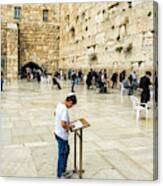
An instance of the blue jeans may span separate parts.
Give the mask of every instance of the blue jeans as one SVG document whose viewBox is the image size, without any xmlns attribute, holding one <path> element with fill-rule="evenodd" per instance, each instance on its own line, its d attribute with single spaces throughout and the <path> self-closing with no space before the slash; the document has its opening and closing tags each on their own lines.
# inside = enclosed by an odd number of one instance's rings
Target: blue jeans
<svg viewBox="0 0 163 186">
<path fill-rule="evenodd" d="M 81 78 L 78 77 L 77 80 L 76 84 L 79 85 L 80 85 Z"/>
<path fill-rule="evenodd" d="M 74 88 L 75 86 L 76 80 L 74 80 L 73 79 L 72 84 L 71 92 L 74 92 Z"/>
<path fill-rule="evenodd" d="M 1 91 L 3 91 L 3 84 L 4 82 L 1 78 Z"/>
<path fill-rule="evenodd" d="M 61 139 L 59 136 L 55 135 L 58 145 L 58 160 L 57 173 L 57 177 L 61 177 L 63 172 L 65 172 L 67 167 L 67 163 L 68 157 L 70 151 L 70 147 L 69 146 L 68 141 Z"/>
</svg>

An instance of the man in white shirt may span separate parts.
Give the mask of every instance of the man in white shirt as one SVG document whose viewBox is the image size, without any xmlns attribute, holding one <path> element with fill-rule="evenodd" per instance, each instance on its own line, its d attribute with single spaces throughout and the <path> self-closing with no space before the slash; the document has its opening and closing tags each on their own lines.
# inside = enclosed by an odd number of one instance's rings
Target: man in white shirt
<svg viewBox="0 0 163 186">
<path fill-rule="evenodd" d="M 70 149 L 68 142 L 68 140 L 69 130 L 74 127 L 70 124 L 70 122 L 68 110 L 69 109 L 74 105 L 77 103 L 77 99 L 75 93 L 69 93 L 64 102 L 58 104 L 56 109 L 55 128 L 55 135 L 58 145 L 58 158 L 57 177 L 60 178 L 67 178 L 72 176 L 72 172 L 66 171 L 67 166 L 67 162 Z"/>
</svg>

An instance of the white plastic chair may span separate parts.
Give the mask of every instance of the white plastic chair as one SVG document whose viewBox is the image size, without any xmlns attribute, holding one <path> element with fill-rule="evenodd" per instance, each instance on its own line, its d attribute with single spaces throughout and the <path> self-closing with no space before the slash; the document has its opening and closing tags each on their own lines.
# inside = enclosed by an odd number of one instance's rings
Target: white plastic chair
<svg viewBox="0 0 163 186">
<path fill-rule="evenodd" d="M 128 89 L 124 88 L 123 83 L 124 82 L 120 83 L 120 95 L 123 96 L 125 94 L 123 93 L 128 93 L 130 91 Z"/>
<path fill-rule="evenodd" d="M 136 119 L 137 121 L 140 117 L 141 110 L 142 111 L 146 112 L 145 113 L 145 118 L 147 119 L 148 118 L 149 108 L 148 103 L 140 103 L 137 97 L 133 96 L 130 96 L 130 97 L 132 104 L 133 108 L 133 112 L 136 111 Z"/>
</svg>

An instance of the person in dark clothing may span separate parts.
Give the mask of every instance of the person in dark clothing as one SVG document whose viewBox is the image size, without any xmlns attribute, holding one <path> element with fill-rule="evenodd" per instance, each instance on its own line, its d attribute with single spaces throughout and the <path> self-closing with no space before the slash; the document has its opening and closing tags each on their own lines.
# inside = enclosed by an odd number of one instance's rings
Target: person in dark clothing
<svg viewBox="0 0 163 186">
<path fill-rule="evenodd" d="M 107 80 L 107 72 L 105 68 L 104 71 L 104 79 Z"/>
<path fill-rule="evenodd" d="M 79 69 L 77 80 L 77 84 L 79 85 L 82 79 L 83 75 L 82 71 L 80 70 Z"/>
<path fill-rule="evenodd" d="M 72 82 L 71 92 L 75 92 L 74 89 L 77 77 L 76 73 L 73 69 L 73 71 L 71 76 Z"/>
<path fill-rule="evenodd" d="M 101 90 L 102 84 L 102 70 L 101 70 L 97 73 L 96 78 L 96 88 L 100 88 L 98 89 Z"/>
<path fill-rule="evenodd" d="M 116 72 L 114 73 L 113 74 L 111 78 L 112 82 L 112 90 L 114 87 L 117 83 L 118 73 Z"/>
<path fill-rule="evenodd" d="M 70 80 L 71 79 L 71 75 L 72 71 L 70 68 L 68 71 L 68 79 Z"/>
<path fill-rule="evenodd" d="M 1 91 L 3 91 L 4 78 L 4 75 L 2 71 L 1 72 Z"/>
<path fill-rule="evenodd" d="M 99 77 L 99 72 L 96 72 L 95 75 L 95 82 L 96 88 L 99 88 L 99 79 L 102 77 Z"/>
<path fill-rule="evenodd" d="M 87 87 L 88 91 L 89 90 L 91 85 L 92 85 L 92 80 L 93 76 L 92 78 L 92 72 L 90 70 L 89 73 L 88 72 L 86 81 Z"/>
<path fill-rule="evenodd" d="M 39 84 L 41 80 L 41 73 L 42 73 L 40 69 L 37 69 L 37 80 Z"/>
<path fill-rule="evenodd" d="M 61 87 L 59 81 L 59 73 L 56 71 L 52 79 L 53 83 L 53 85 L 57 85 L 58 89 L 61 90 Z"/>
<path fill-rule="evenodd" d="M 150 82 L 151 72 L 149 71 L 147 71 L 145 75 L 146 76 L 144 76 L 140 79 L 139 88 L 142 89 L 141 96 L 141 103 L 147 103 L 150 99 L 150 90 L 151 80 Z"/>
<path fill-rule="evenodd" d="M 120 74 L 119 79 L 120 83 L 124 82 L 122 81 L 125 80 L 126 76 L 126 71 L 124 69 Z"/>
<path fill-rule="evenodd" d="M 100 92 L 98 93 L 107 93 L 107 73 L 105 69 L 101 74 L 101 78 L 99 79 L 101 79 L 100 86 Z"/>
</svg>

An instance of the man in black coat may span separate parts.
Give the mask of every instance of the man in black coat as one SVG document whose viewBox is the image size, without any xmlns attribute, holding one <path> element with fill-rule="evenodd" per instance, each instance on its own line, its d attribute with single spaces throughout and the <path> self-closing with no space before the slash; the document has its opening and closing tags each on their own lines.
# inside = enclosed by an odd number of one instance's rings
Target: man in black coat
<svg viewBox="0 0 163 186">
<path fill-rule="evenodd" d="M 111 79 L 112 81 L 112 90 L 114 87 L 117 83 L 118 73 L 116 72 L 115 71 L 112 75 Z"/>
<path fill-rule="evenodd" d="M 142 90 L 141 95 L 141 103 L 147 103 L 150 99 L 150 90 L 151 80 L 150 82 L 151 72 L 149 71 L 147 71 L 145 75 L 146 76 L 143 76 L 140 80 L 139 88 L 143 89 Z"/>
<path fill-rule="evenodd" d="M 74 89 L 77 77 L 76 73 L 73 69 L 71 76 L 72 82 L 71 92 L 75 92 L 75 90 Z"/>
<path fill-rule="evenodd" d="M 87 84 L 87 88 L 89 91 L 91 84 L 92 86 L 92 81 L 93 75 L 92 70 L 90 70 L 87 75 L 86 84 Z"/>
</svg>

